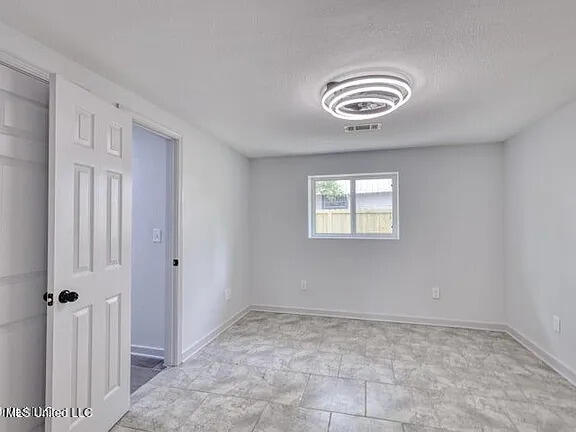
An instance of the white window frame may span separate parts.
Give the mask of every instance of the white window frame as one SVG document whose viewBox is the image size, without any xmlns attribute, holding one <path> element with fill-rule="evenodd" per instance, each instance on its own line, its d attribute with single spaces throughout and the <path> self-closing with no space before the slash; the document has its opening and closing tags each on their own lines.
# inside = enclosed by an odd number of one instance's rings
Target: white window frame
<svg viewBox="0 0 576 432">
<path fill-rule="evenodd" d="M 399 176 L 398 172 L 384 172 L 380 173 L 347 174 L 339 175 L 316 175 L 308 176 L 308 239 L 390 239 L 395 240 L 399 239 Z M 364 180 L 366 179 L 390 179 L 392 182 L 392 202 L 393 206 L 392 213 L 392 233 L 382 234 L 360 233 L 356 233 L 356 201 L 355 184 L 356 180 Z M 350 180 L 350 194 L 351 234 L 323 233 L 316 233 L 315 226 L 316 205 L 315 192 L 315 185 L 316 181 L 324 181 L 327 180 Z"/>
</svg>

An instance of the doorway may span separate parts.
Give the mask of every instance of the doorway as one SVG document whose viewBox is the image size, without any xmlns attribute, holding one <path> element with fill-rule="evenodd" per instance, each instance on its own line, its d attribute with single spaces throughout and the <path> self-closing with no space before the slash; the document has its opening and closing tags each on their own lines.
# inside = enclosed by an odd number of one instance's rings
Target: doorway
<svg viewBox="0 0 576 432">
<path fill-rule="evenodd" d="M 177 282 L 178 258 L 177 247 L 177 185 L 175 181 L 178 164 L 178 140 L 141 123 L 134 123 L 133 130 L 132 168 L 133 172 L 132 237 L 132 286 L 131 301 L 132 305 L 131 328 L 131 391 L 133 392 L 151 379 L 164 368 L 179 363 L 178 355 L 174 358 L 176 336 L 174 331 L 175 319 L 174 301 Z"/>
</svg>

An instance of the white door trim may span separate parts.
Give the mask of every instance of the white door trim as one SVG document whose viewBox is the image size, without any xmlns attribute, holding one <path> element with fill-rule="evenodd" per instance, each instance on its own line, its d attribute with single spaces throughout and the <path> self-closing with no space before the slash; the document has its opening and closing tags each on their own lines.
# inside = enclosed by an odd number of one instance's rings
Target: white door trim
<svg viewBox="0 0 576 432">
<path fill-rule="evenodd" d="M 169 211 L 170 215 L 169 228 L 167 265 L 168 263 L 166 294 L 164 362 L 166 366 L 176 366 L 182 363 L 182 287 L 181 283 L 182 253 L 182 241 L 181 237 L 182 229 L 181 222 L 182 198 L 181 194 L 182 188 L 182 136 L 168 128 L 153 121 L 137 113 L 132 112 L 134 125 L 141 127 L 157 135 L 163 136 L 171 142 L 170 151 L 171 168 L 170 172 L 172 189 L 169 194 L 170 207 Z M 178 265 L 174 266 L 172 260 L 178 260 Z"/>
<path fill-rule="evenodd" d="M 0 63 L 6 66 L 45 82 L 49 83 L 50 74 L 46 71 L 12 54 L 5 51 L 0 51 Z"/>
</svg>

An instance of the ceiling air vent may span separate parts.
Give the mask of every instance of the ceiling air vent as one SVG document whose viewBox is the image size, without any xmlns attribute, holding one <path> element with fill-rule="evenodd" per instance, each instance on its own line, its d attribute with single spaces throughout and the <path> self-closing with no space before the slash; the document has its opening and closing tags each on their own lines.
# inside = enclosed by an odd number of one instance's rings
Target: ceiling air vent
<svg viewBox="0 0 576 432">
<path fill-rule="evenodd" d="M 371 124 L 367 124 L 353 125 L 347 126 L 344 128 L 345 132 L 349 133 L 356 132 L 366 132 L 371 131 L 380 130 L 382 125 L 381 123 L 373 123 Z"/>
</svg>

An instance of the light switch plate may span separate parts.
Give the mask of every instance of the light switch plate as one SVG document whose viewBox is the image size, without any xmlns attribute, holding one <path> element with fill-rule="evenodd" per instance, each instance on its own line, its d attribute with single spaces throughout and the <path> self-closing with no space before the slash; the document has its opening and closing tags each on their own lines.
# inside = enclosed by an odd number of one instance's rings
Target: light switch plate
<svg viewBox="0 0 576 432">
<path fill-rule="evenodd" d="M 553 329 L 556 333 L 560 333 L 561 331 L 561 321 L 559 317 L 559 316 L 554 315 L 553 318 Z"/>
<path fill-rule="evenodd" d="M 161 243 L 162 241 L 162 230 L 158 228 L 154 228 L 152 234 L 152 241 L 155 243 Z"/>
</svg>

